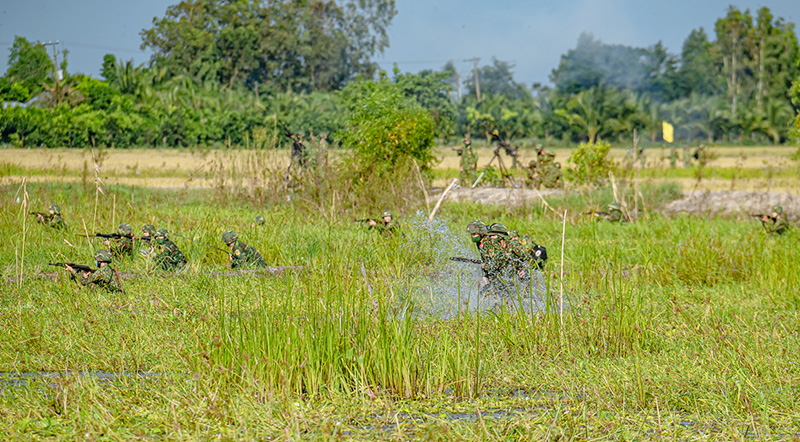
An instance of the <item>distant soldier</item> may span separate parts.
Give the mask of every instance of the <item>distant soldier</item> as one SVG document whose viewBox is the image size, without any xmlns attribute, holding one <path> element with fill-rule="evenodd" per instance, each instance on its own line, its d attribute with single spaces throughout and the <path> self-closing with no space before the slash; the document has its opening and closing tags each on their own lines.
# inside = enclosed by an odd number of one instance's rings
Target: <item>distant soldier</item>
<svg viewBox="0 0 800 442">
<path fill-rule="evenodd" d="M 392 235 L 398 232 L 400 227 L 399 222 L 394 219 L 393 212 L 387 209 L 382 212 L 381 218 L 379 220 L 371 219 L 367 220 L 368 228 L 371 230 L 375 230 L 385 235 Z"/>
<path fill-rule="evenodd" d="M 61 214 L 60 207 L 56 204 L 51 204 L 48 209 L 48 213 L 44 213 L 38 212 L 35 213 L 38 222 L 48 226 L 49 227 L 55 229 L 66 229 L 66 225 Z"/>
<path fill-rule="evenodd" d="M 107 250 L 101 249 L 95 252 L 94 257 L 98 270 L 82 272 L 66 264 L 65 267 L 71 274 L 71 278 L 77 279 L 80 284 L 84 286 L 99 287 L 111 292 L 123 292 L 121 282 L 115 271 L 111 266 L 112 259 L 112 254 Z"/>
<path fill-rule="evenodd" d="M 121 236 L 112 240 L 106 239 L 105 242 L 106 246 L 110 248 L 112 255 L 117 258 L 132 257 L 134 249 L 133 244 L 132 226 L 127 223 L 121 223 L 117 229 L 117 234 Z"/>
<path fill-rule="evenodd" d="M 626 220 L 621 209 L 620 204 L 615 201 L 613 201 L 608 204 L 607 209 L 608 211 L 603 218 L 605 221 L 612 222 L 622 222 Z"/>
<path fill-rule="evenodd" d="M 543 174 L 541 180 L 542 185 L 546 188 L 558 188 L 563 187 L 563 173 L 561 170 L 561 164 L 558 162 L 550 162 L 544 167 Z"/>
<path fill-rule="evenodd" d="M 779 204 L 772 207 L 772 212 L 770 215 L 762 214 L 761 219 L 762 225 L 767 233 L 771 235 L 780 235 L 787 231 L 789 227 L 789 225 L 783 213 L 783 209 Z"/>
<path fill-rule="evenodd" d="M 304 137 L 303 133 L 297 133 L 291 135 L 292 143 L 292 148 L 291 155 L 292 161 L 297 162 L 301 167 L 305 167 L 307 156 L 306 148 L 303 143 L 303 139 Z"/>
<path fill-rule="evenodd" d="M 168 231 L 164 228 L 160 228 L 155 231 L 153 251 L 153 258 L 156 264 L 166 271 L 174 271 L 183 268 L 187 263 L 186 259 L 175 243 L 170 240 Z"/>
<path fill-rule="evenodd" d="M 541 181 L 539 172 L 537 168 L 539 166 L 535 160 L 531 160 L 528 164 L 526 171 L 526 182 L 527 186 L 534 189 L 538 189 L 541 185 Z"/>
<path fill-rule="evenodd" d="M 259 252 L 252 247 L 240 241 L 236 232 L 228 230 L 222 234 L 222 239 L 225 244 L 231 248 L 230 260 L 232 269 L 243 267 L 267 267 L 268 265 Z"/>
<path fill-rule="evenodd" d="M 670 150 L 669 158 L 670 168 L 675 170 L 679 157 L 677 150 L 673 145 Z"/>
<path fill-rule="evenodd" d="M 264 216 L 260 215 L 257 215 L 254 220 L 256 226 L 261 226 L 265 225 L 265 220 Z"/>
<path fill-rule="evenodd" d="M 462 186 L 469 187 L 477 180 L 477 163 L 478 159 L 476 154 L 471 148 L 471 142 L 468 138 L 463 140 L 464 147 L 458 151 L 458 155 L 461 157 L 460 162 L 460 181 Z"/>
</svg>

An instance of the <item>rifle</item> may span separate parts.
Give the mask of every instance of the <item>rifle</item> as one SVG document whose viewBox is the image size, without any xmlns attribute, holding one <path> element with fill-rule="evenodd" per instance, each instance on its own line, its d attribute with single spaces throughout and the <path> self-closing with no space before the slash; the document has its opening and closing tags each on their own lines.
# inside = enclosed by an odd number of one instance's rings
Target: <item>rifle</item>
<svg viewBox="0 0 800 442">
<path fill-rule="evenodd" d="M 131 235 L 126 235 L 115 233 L 106 234 L 102 233 L 96 233 L 92 234 L 84 233 L 76 233 L 75 236 L 88 237 L 96 237 L 108 239 L 113 239 L 128 238 L 134 240 L 139 240 L 150 241 L 152 237 L 138 237 Z"/>
<path fill-rule="evenodd" d="M 760 219 L 764 217 L 765 216 L 769 217 L 767 218 L 772 218 L 772 217 L 766 214 L 750 214 L 751 217 L 758 218 Z"/>
<path fill-rule="evenodd" d="M 65 268 L 68 266 L 76 270 L 79 270 L 85 272 L 93 272 L 96 270 L 88 266 L 79 264 L 59 262 L 55 263 L 49 262 L 48 265 L 53 266 L 63 267 Z"/>
<path fill-rule="evenodd" d="M 587 211 L 589 212 L 585 212 L 582 214 L 583 216 L 588 215 L 593 215 L 604 216 L 608 215 L 608 212 L 600 211 Z"/>
<path fill-rule="evenodd" d="M 215 246 L 199 241 L 193 240 L 187 237 L 183 236 L 179 234 L 173 234 L 176 236 L 190 241 L 191 242 L 200 244 L 205 246 L 222 252 L 230 256 L 231 256 L 231 253 L 225 250 Z"/>
<path fill-rule="evenodd" d="M 38 212 L 29 212 L 29 215 L 45 218 L 49 216 L 49 214 L 48 213 Z"/>
<path fill-rule="evenodd" d="M 450 257 L 449 259 L 453 261 L 460 262 L 475 264 L 483 264 L 483 261 L 476 259 L 467 258 L 463 257 Z"/>
<path fill-rule="evenodd" d="M 295 134 L 290 131 L 285 124 L 281 119 L 277 119 L 278 122 L 282 127 L 285 133 L 285 136 L 291 139 L 293 139 L 293 138 Z"/>
<path fill-rule="evenodd" d="M 377 222 L 377 220 L 375 219 L 369 218 L 366 218 L 362 219 L 354 219 L 354 223 L 355 222 L 363 223 L 372 221 Z"/>
<path fill-rule="evenodd" d="M 516 167 L 517 161 L 517 149 L 509 144 L 497 134 L 492 131 L 490 131 L 484 122 L 480 120 L 477 120 L 481 125 L 487 133 L 491 135 L 494 141 L 498 142 L 498 148 L 502 148 L 508 156 L 513 157 L 511 158 L 515 161 L 511 168 Z"/>
</svg>

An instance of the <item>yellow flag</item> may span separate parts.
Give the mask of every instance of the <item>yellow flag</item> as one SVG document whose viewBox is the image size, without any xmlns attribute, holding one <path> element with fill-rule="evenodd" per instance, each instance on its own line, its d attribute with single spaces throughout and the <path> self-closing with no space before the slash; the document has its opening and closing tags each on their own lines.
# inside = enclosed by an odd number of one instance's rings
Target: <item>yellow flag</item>
<svg viewBox="0 0 800 442">
<path fill-rule="evenodd" d="M 665 121 L 662 121 L 662 132 L 663 140 L 667 142 L 668 143 L 672 143 L 674 140 L 674 129 L 673 125 Z"/>
</svg>

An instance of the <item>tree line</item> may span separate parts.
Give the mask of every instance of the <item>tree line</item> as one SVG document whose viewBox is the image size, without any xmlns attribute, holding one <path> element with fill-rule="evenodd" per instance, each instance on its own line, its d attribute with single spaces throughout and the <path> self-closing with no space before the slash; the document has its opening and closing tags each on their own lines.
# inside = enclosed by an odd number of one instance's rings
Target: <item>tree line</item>
<svg viewBox="0 0 800 442">
<path fill-rule="evenodd" d="M 679 55 L 669 53 L 660 42 L 645 49 L 605 43 L 584 33 L 551 73 L 552 86 L 524 85 L 514 80 L 513 64 L 497 59 L 477 70 L 481 93 L 479 98 L 471 76 L 459 87 L 454 63 L 415 74 L 395 72 L 381 75 L 372 58 L 388 46 L 387 30 L 396 12 L 394 0 L 309 1 L 279 0 L 216 2 L 208 0 L 186 0 L 168 8 L 163 17 L 155 18 L 151 28 L 141 31 L 142 47 L 153 51 L 152 60 L 139 66 L 107 54 L 102 61 L 101 79 L 69 72 L 65 53 L 57 70 L 44 47 L 17 36 L 9 52 L 9 68 L 0 81 L 0 142 L 28 146 L 152 146 L 237 145 L 271 148 L 278 140 L 277 116 L 307 135 L 326 133 L 329 141 L 349 147 L 354 142 L 347 114 L 359 111 L 347 89 L 371 90 L 360 83 L 392 83 L 391 90 L 426 110 L 433 124 L 421 124 L 442 141 L 484 136 L 479 120 L 499 130 L 504 138 L 544 144 L 628 140 L 636 128 L 648 142 L 659 142 L 661 121 L 673 122 L 679 143 L 783 143 L 800 134 L 797 110 L 800 106 L 800 52 L 794 26 L 761 7 L 755 15 L 732 6 L 716 22 L 712 37 L 702 27 L 689 33 Z"/>
</svg>

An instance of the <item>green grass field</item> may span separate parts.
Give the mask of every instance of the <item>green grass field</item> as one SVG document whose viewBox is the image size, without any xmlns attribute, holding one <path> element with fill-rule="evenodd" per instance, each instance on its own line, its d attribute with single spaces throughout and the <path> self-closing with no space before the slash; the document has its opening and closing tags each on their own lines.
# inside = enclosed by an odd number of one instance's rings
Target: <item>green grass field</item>
<svg viewBox="0 0 800 442">
<path fill-rule="evenodd" d="M 0 232 L 6 245 L 0 249 L 0 424 L 5 440 L 746 440 L 746 439 L 800 439 L 800 234 L 767 237 L 756 222 L 722 218 L 666 217 L 648 211 L 632 225 L 598 224 L 578 215 L 611 199 L 610 189 L 547 198 L 554 212 L 538 203 L 512 207 L 444 202 L 433 229 L 428 229 L 416 211 L 425 207 L 417 195 L 396 210 L 406 225 L 406 236 L 384 239 L 351 222 L 381 202 L 358 205 L 337 199 L 337 191 L 311 202 L 297 196 L 290 203 L 275 197 L 264 202 L 236 190 L 236 181 L 221 181 L 213 189 L 149 189 L 142 186 L 104 184 L 101 193 L 94 184 L 94 170 L 83 184 L 59 181 L 58 160 L 48 166 L 1 165 L 16 175 L 38 171 L 52 182 L 7 182 L 0 188 Z M 118 270 L 151 276 L 124 281 L 126 294 L 109 294 L 79 288 L 62 271 L 44 264 L 50 261 L 90 262 L 99 242 L 74 235 L 81 232 L 112 232 L 120 222 L 131 222 L 137 232 L 146 222 L 219 247 L 224 229 L 236 230 L 244 241 L 258 249 L 272 266 L 304 266 L 277 277 L 229 276 L 227 279 L 206 274 L 225 269 L 228 257 L 218 251 L 175 238 L 191 264 L 178 276 L 153 273 L 143 258 L 117 262 Z M 452 253 L 474 253 L 463 226 L 477 218 L 525 231 L 547 248 L 551 260 L 542 275 L 545 307 L 534 315 L 517 309 L 486 310 L 463 291 L 478 284 L 471 269 L 446 259 Z M 25 214 L 58 202 L 70 227 L 70 232 L 49 232 Z M 646 207 L 656 207 L 679 193 L 663 172 L 642 190 Z M 13 277 L 61 271 L 61 280 Z M 253 216 L 265 215 L 265 226 L 253 226 Z M 741 171 L 741 181 L 757 179 Z"/>
</svg>

